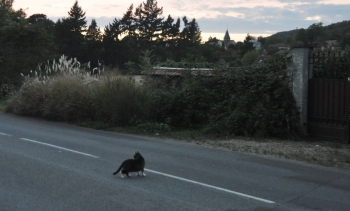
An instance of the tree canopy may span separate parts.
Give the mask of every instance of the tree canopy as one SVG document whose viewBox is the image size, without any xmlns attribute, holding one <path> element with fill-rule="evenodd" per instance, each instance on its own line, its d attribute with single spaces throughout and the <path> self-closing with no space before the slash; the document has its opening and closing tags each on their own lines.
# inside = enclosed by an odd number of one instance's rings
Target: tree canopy
<svg viewBox="0 0 350 211">
<path fill-rule="evenodd" d="M 32 16 L 28 19 L 26 17 L 26 13 L 21 9 L 15 11 L 12 7 L 13 0 L 2 0 L 0 3 L 0 92 L 0 96 L 7 93 L 5 87 L 20 85 L 20 81 L 24 78 L 20 75 L 25 75 L 29 74 L 30 70 L 34 70 L 39 63 L 45 62 L 49 59 L 55 58 L 55 47 L 53 37 L 47 24 L 33 24 L 40 22 L 51 23 L 46 18 L 46 16 L 40 14 Z M 40 20 L 34 18 L 40 16 Z"/>
</svg>

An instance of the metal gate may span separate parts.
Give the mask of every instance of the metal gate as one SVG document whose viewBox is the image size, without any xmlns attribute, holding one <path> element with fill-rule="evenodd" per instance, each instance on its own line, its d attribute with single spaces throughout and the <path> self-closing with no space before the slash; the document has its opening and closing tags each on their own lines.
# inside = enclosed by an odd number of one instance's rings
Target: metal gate
<svg viewBox="0 0 350 211">
<path fill-rule="evenodd" d="M 349 117 L 350 95 L 350 82 L 342 79 L 325 79 L 313 78 L 309 79 L 308 94 L 308 122 L 307 127 L 309 136 L 312 136 L 330 139 L 342 140 L 350 143 L 349 136 Z"/>
</svg>

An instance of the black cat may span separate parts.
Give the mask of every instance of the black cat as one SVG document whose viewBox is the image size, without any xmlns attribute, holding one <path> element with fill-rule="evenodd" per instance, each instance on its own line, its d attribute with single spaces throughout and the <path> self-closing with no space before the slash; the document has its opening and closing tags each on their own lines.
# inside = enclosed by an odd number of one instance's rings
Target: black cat
<svg viewBox="0 0 350 211">
<path fill-rule="evenodd" d="M 125 174 L 129 177 L 130 177 L 129 172 L 137 172 L 137 175 L 140 176 L 139 172 L 141 171 L 142 172 L 142 176 L 146 176 L 146 174 L 144 172 L 145 161 L 141 154 L 138 152 L 137 151 L 134 155 L 134 159 L 128 159 L 124 161 L 123 162 L 120 166 L 117 171 L 112 174 L 115 175 L 119 173 L 121 170 L 121 178 L 124 178 L 123 174 Z"/>
</svg>

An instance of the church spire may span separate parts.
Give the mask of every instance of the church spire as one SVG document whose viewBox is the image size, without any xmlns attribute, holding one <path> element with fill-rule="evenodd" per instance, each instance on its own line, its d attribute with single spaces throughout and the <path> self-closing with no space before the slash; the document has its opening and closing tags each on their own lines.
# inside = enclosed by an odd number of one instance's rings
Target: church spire
<svg viewBox="0 0 350 211">
<path fill-rule="evenodd" d="M 227 28 L 224 38 L 224 46 L 225 50 L 227 50 L 229 45 L 231 44 L 231 42 L 228 30 Z"/>
<path fill-rule="evenodd" d="M 224 37 L 224 41 L 230 41 L 230 38 L 228 30 L 227 29 Z"/>
</svg>

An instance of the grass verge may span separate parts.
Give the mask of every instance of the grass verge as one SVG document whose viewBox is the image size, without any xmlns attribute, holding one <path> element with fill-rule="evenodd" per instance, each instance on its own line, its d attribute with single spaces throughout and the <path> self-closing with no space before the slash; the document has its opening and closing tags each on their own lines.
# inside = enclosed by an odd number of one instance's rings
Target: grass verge
<svg viewBox="0 0 350 211">
<path fill-rule="evenodd" d="M 0 111 L 4 111 L 6 106 L 6 99 L 0 99 Z"/>
</svg>

